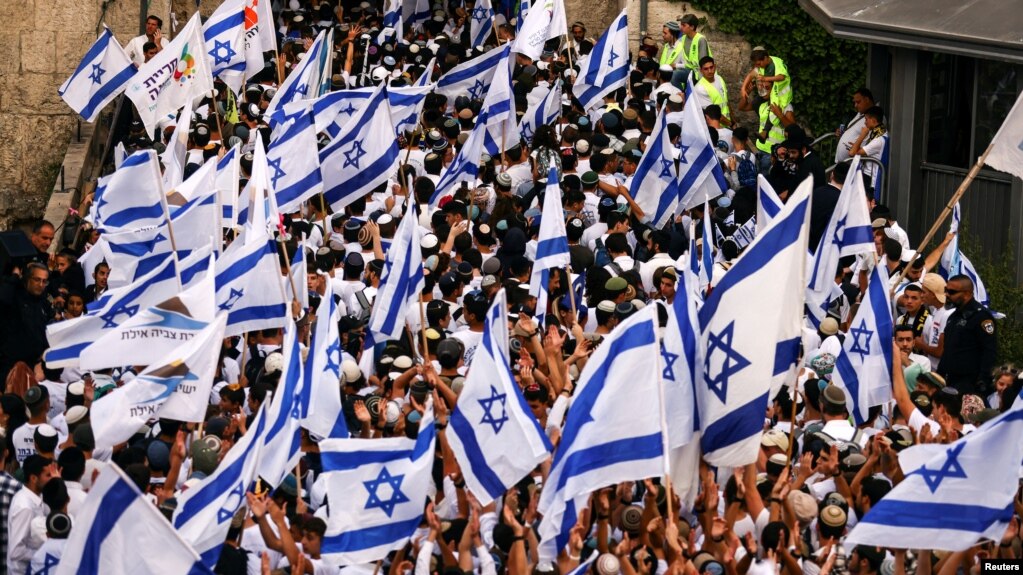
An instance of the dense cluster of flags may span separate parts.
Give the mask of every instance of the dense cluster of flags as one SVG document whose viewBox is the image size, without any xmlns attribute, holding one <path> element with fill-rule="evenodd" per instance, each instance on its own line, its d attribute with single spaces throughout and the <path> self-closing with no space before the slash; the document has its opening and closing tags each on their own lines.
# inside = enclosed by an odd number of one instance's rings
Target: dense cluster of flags
<svg viewBox="0 0 1023 575">
<path fill-rule="evenodd" d="M 305 358 L 287 304 L 298 297 L 305 273 L 282 275 L 275 231 L 281 216 L 321 193 L 336 212 L 392 178 L 400 158 L 394 135 L 402 125 L 417 123 L 426 93 L 469 94 L 484 101 L 476 125 L 437 185 L 433 206 L 463 182 L 475 180 L 482 153 L 498 154 L 561 114 L 561 90 L 556 87 L 517 122 L 510 75 L 512 52 L 537 57 L 544 41 L 566 34 L 563 2 L 547 0 L 524 13 L 517 40 L 456 66 L 433 84 L 328 92 L 332 36 L 322 32 L 269 104 L 274 133 L 266 150 L 257 140 L 249 184 L 238 190 L 239 149 L 185 177 L 179 150 L 168 146 L 163 175 L 154 151 L 135 152 L 99 183 L 92 219 L 103 235 L 92 250 L 115 270 L 110 289 L 80 318 L 49 326 L 48 366 L 100 369 L 126 364 L 147 366 L 134 380 L 92 404 L 96 445 L 108 447 L 127 440 L 144 421 L 159 417 L 202 422 L 223 337 L 269 328 L 284 328 L 284 365 L 279 386 L 214 472 L 183 493 L 169 527 L 120 471 L 104 472 L 90 495 L 64 555 L 81 557 L 82 568 L 99 573 L 130 559 L 113 557 L 112 548 L 144 564 L 146 543 L 116 544 L 136 534 L 134 524 L 146 524 L 145 542 L 178 550 L 165 570 L 200 572 L 215 565 L 230 522 L 258 477 L 274 488 L 295 468 L 302 427 L 321 438 L 320 457 L 332 494 L 363 485 L 366 492 L 332 499 L 322 554 L 339 565 L 376 561 L 407 542 L 422 521 L 437 440 L 431 399 L 418 422 L 418 437 L 369 440 L 347 437 L 337 389 L 341 359 L 337 306 L 329 291 L 321 300 Z M 858 160 L 854 161 L 820 246 L 807 245 L 812 181 L 804 181 L 783 204 L 763 178 L 758 181 L 755 238 L 709 292 L 714 263 L 713 234 L 706 227 L 702 251 L 692 247 L 673 305 L 649 305 L 619 325 L 593 354 L 579 377 L 556 451 L 532 415 L 510 368 L 506 295 L 500 290 L 487 313 L 483 337 L 450 423 L 448 441 L 470 491 L 482 505 L 494 501 L 552 455 L 550 472 L 540 500 L 541 556 L 555 558 L 593 490 L 621 481 L 669 475 L 685 501 L 694 497 L 699 456 L 715 467 L 737 467 L 756 461 L 766 407 L 796 371 L 804 312 L 816 324 L 828 313 L 838 258 L 875 251 Z M 265 3 L 227 0 L 203 26 L 196 15 L 156 57 L 137 70 L 106 29 L 59 92 L 72 108 L 90 120 L 122 90 L 133 100 L 147 128 L 185 108 L 178 129 L 186 133 L 193 103 L 211 91 L 214 75 L 236 90 L 264 44 Z M 1000 533 L 1015 491 L 991 489 L 989 461 L 1021 461 L 1020 403 L 984 429 L 952 445 L 915 447 L 900 457 L 907 480 L 863 518 L 850 540 L 907 547 L 962 546 Z M 707 225 L 710 201 L 727 189 L 699 105 L 688 105 L 677 159 L 661 110 L 633 181 L 631 191 L 649 223 L 659 228 L 681 211 L 702 206 Z M 892 324 L 887 274 L 876 265 L 836 364 L 835 383 L 846 389 L 857 424 L 890 397 Z M 367 345 L 400 337 L 424 284 L 416 204 L 410 200 L 386 257 L 379 291 L 369 319 Z M 574 94 L 587 110 L 625 84 L 629 73 L 628 26 L 624 10 L 580 63 Z M 530 290 L 545 310 L 550 271 L 570 264 L 558 170 L 549 168 Z M 490 2 L 479 2 L 471 14 L 474 39 L 491 33 Z M 977 274 L 953 242 L 941 263 L 949 273 Z M 393 1 L 384 20 L 394 30 L 422 15 Z M 998 485 L 1015 487 L 1017 469 L 1004 466 Z M 243 230 L 229 246 L 221 247 L 220 230 L 233 227 Z M 249 13 L 258 13 L 258 33 L 246 34 Z M 331 141 L 316 154 L 319 133 Z"/>
</svg>

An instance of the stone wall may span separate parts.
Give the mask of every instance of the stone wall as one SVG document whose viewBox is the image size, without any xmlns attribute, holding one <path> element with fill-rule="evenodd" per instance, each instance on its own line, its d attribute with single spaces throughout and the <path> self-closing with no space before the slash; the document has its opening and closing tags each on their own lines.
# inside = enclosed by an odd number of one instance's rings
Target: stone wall
<svg viewBox="0 0 1023 575">
<path fill-rule="evenodd" d="M 90 45 L 96 39 L 98 23 L 105 22 L 123 44 L 139 32 L 139 3 L 126 0 L 107 0 L 105 12 L 102 0 L 17 0 L 6 3 L 4 18 L 0 25 L 0 229 L 8 229 L 18 223 L 40 217 L 78 119 L 57 95 L 57 88 L 71 74 Z M 165 15 L 169 13 L 169 0 L 150 0 L 151 13 Z"/>
</svg>

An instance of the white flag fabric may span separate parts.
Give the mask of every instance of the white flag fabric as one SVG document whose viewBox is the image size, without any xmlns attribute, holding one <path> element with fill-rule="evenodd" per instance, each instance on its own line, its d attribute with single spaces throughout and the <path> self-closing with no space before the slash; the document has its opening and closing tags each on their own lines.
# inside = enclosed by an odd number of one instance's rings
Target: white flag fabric
<svg viewBox="0 0 1023 575">
<path fill-rule="evenodd" d="M 67 539 L 60 562 L 54 571 L 58 575 L 73 575 L 89 573 L 102 573 L 106 575 L 134 575 L 140 573 L 175 573 L 204 574 L 213 572 L 203 565 L 197 552 L 173 529 L 154 504 L 145 498 L 133 481 L 116 464 L 103 467 L 75 517 L 74 527 Z"/>
<path fill-rule="evenodd" d="M 985 161 L 986 166 L 1023 178 L 1023 92 L 1019 97 L 991 142 L 991 149 Z"/>
<path fill-rule="evenodd" d="M 136 71 L 130 58 L 108 28 L 104 24 L 104 31 L 86 53 L 75 71 L 58 89 L 58 93 L 65 102 L 86 121 L 93 122 L 103 108 L 123 90 Z"/>
<path fill-rule="evenodd" d="M 812 258 L 807 262 L 808 284 L 806 289 L 807 317 L 816 328 L 826 316 L 835 285 L 834 280 L 840 258 L 858 254 L 873 254 L 875 250 L 872 227 L 860 170 L 860 159 L 858 155 L 853 159 L 830 221 Z"/>
<path fill-rule="evenodd" d="M 630 188 L 631 195 L 644 212 L 644 221 L 650 223 L 652 227 L 661 229 L 674 215 L 679 200 L 677 174 L 673 153 L 674 149 L 667 129 L 666 112 L 663 106 L 653 127 L 645 149 L 633 176 Z"/>
<path fill-rule="evenodd" d="M 487 131 L 483 149 L 492 156 L 497 156 L 503 151 L 519 144 L 521 137 L 518 130 L 514 97 L 511 76 L 512 63 L 510 47 L 506 45 L 502 50 L 504 55 L 502 61 L 498 63 L 494 76 L 483 101 L 481 113 L 486 119 Z"/>
<path fill-rule="evenodd" d="M 169 143 L 160 157 L 164 169 L 163 174 L 164 190 L 170 190 L 182 183 L 184 179 L 184 171 L 187 154 L 187 145 L 190 133 L 193 116 L 193 108 L 191 99 L 186 99 L 185 104 L 180 113 L 176 123 Z"/>
<path fill-rule="evenodd" d="M 245 76 L 250 78 L 264 69 L 264 53 L 269 52 L 277 53 L 277 35 L 271 8 L 272 1 L 268 0 L 247 0 L 245 15 L 246 63 Z"/>
<path fill-rule="evenodd" d="M 1023 401 L 1018 397 L 1009 410 L 952 444 L 925 444 L 911 447 L 899 453 L 899 462 L 906 478 L 871 508 L 846 537 L 845 546 L 870 545 L 894 548 L 919 548 L 962 552 L 982 540 L 1000 541 L 1013 517 L 1013 500 L 1018 490 L 1020 463 L 1023 457 Z"/>
<path fill-rule="evenodd" d="M 217 262 L 216 269 L 217 302 L 218 313 L 225 313 L 228 317 L 227 337 L 248 331 L 284 326 L 287 309 L 280 283 L 280 269 L 278 261 L 276 242 L 264 233 L 259 240 L 248 244 L 239 240 L 232 243 Z"/>
<path fill-rule="evenodd" d="M 482 100 L 486 95 L 492 82 L 498 66 L 504 58 L 505 51 L 503 47 L 492 49 L 477 57 L 456 66 L 439 78 L 434 91 L 439 94 L 445 95 L 452 104 L 457 95 L 467 95 L 472 99 Z"/>
<path fill-rule="evenodd" d="M 891 401 L 891 389 L 892 343 L 894 336 L 894 328 L 887 272 L 884 265 L 875 265 L 868 282 L 866 295 L 861 302 L 842 344 L 842 349 L 835 361 L 832 382 L 845 390 L 851 413 L 858 427 L 868 420 L 868 409 Z"/>
<path fill-rule="evenodd" d="M 293 472 L 300 456 L 300 422 L 304 416 L 303 409 L 304 381 L 301 352 L 294 323 L 289 319 L 285 332 L 282 350 L 284 357 L 284 366 L 276 392 L 267 411 L 267 429 L 263 443 L 262 452 L 256 474 L 275 489 L 287 475 Z"/>
<path fill-rule="evenodd" d="M 224 156 L 218 160 L 215 184 L 218 194 L 218 204 L 220 208 L 220 225 L 224 228 L 232 227 L 236 212 L 239 193 L 240 163 L 241 155 L 239 146 L 235 145 Z M 220 243 L 217 241 L 218 253 Z"/>
<path fill-rule="evenodd" d="M 275 94 L 264 113 L 267 118 L 271 118 L 274 123 L 280 123 L 284 121 L 284 106 L 294 102 L 314 99 L 320 96 L 320 86 L 327 57 L 327 53 L 330 49 L 325 31 L 321 31 L 300 62 L 291 71 Z"/>
<path fill-rule="evenodd" d="M 172 258 L 167 258 L 161 265 L 137 281 L 127 286 L 110 290 L 97 302 L 98 306 L 81 317 L 47 325 L 47 337 L 50 347 L 43 355 L 48 367 L 77 367 L 81 352 L 108 331 L 117 327 L 140 310 L 165 300 L 179 291 L 175 263 Z"/>
<path fill-rule="evenodd" d="M 391 249 L 387 252 L 379 288 L 374 303 L 368 327 L 372 332 L 384 337 L 375 340 L 399 339 L 405 326 L 406 310 L 417 300 L 424 285 L 422 258 L 419 240 L 419 228 L 414 208 L 414 204 L 410 203 L 404 216 L 398 226 Z"/>
<path fill-rule="evenodd" d="M 193 338 L 149 366 L 132 380 L 93 403 L 91 409 L 93 430 L 97 446 L 110 448 L 129 439 L 148 421 L 155 418 L 164 418 L 188 422 L 202 422 L 205 418 L 223 339 L 226 316 L 219 316 Z"/>
<path fill-rule="evenodd" d="M 303 426 L 312 433 L 322 438 L 343 438 L 349 435 L 343 419 L 340 383 L 340 366 L 342 358 L 338 326 L 339 309 L 333 297 L 331 282 L 327 280 L 325 289 L 316 312 L 316 322 L 311 335 L 311 341 L 304 370 L 305 384 L 309 390 L 308 395 L 310 399 Z"/>
<path fill-rule="evenodd" d="M 159 162 L 155 150 L 141 150 L 130 155 L 115 172 L 98 180 L 92 208 L 93 222 L 101 232 L 108 233 L 159 225 L 165 221 L 164 193 Z"/>
<path fill-rule="evenodd" d="M 542 99 L 528 108 L 519 124 L 519 132 L 521 136 L 528 144 L 532 144 L 533 136 L 537 128 L 542 125 L 552 124 L 561 116 L 562 106 L 562 95 L 561 82 L 557 81 L 554 85 Z"/>
<path fill-rule="evenodd" d="M 528 56 L 531 60 L 537 60 L 540 56 L 547 40 L 568 35 L 565 11 L 563 0 L 538 0 L 522 18 L 522 25 L 512 44 L 512 51 Z"/>
<path fill-rule="evenodd" d="M 323 190 L 321 170 L 317 146 L 317 136 L 314 127 L 312 112 L 307 109 L 292 117 L 276 131 L 270 142 L 266 152 L 268 175 L 278 208 L 283 214 L 297 211 L 303 202 Z"/>
<path fill-rule="evenodd" d="M 176 246 L 180 253 L 190 253 L 195 250 L 221 244 L 220 237 L 218 213 L 217 166 L 215 162 L 211 161 L 206 163 L 175 189 L 168 198 L 169 202 L 181 203 L 181 206 L 169 206 Z M 166 252 L 171 250 L 168 232 L 166 246 Z"/>
<path fill-rule="evenodd" d="M 233 516 L 245 502 L 245 495 L 256 480 L 256 470 L 266 429 L 266 409 L 272 397 L 268 397 L 257 412 L 247 431 L 229 450 L 214 472 L 199 483 L 178 496 L 178 505 L 172 520 L 173 526 L 181 537 L 195 547 L 206 567 L 214 568 L 220 555 Z"/>
<path fill-rule="evenodd" d="M 495 297 L 485 319 L 483 338 L 474 355 L 471 368 L 450 420 L 451 433 L 446 438 L 459 465 L 468 488 L 483 506 L 501 496 L 547 457 L 551 447 L 546 436 L 528 407 L 511 371 L 506 346 L 502 346 L 502 340 L 507 341 L 507 303 L 505 292 L 502 288 Z"/>
<path fill-rule="evenodd" d="M 213 321 L 215 314 L 213 274 L 202 274 L 203 278 L 193 286 L 153 306 L 142 310 L 113 329 L 108 330 L 91 345 L 84 349 L 80 356 L 80 370 L 96 370 L 127 365 L 152 365 L 187 342 L 199 336 L 203 329 Z M 213 268 L 212 258 L 209 258 L 208 267 Z"/>
<path fill-rule="evenodd" d="M 765 413 L 771 397 L 781 388 L 776 376 L 788 374 L 796 364 L 799 350 L 804 300 L 804 276 L 812 180 L 808 178 L 797 189 L 776 219 L 753 242 L 716 284 L 699 312 L 704 370 L 703 380 L 696 387 L 702 433 L 701 442 L 705 458 L 710 465 L 736 467 L 754 462 L 757 457 Z"/>
<path fill-rule="evenodd" d="M 683 111 L 682 129 L 679 139 L 678 192 L 680 196 L 680 205 L 686 210 L 715 198 L 728 190 L 728 185 L 716 155 L 715 143 L 711 141 L 709 131 L 703 111 L 703 105 L 698 95 L 692 88 L 692 79 L 690 76 L 688 93 L 692 93 Z"/>
<path fill-rule="evenodd" d="M 238 93 L 242 85 L 246 69 L 246 0 L 225 0 L 207 20 L 203 27 L 204 40 L 209 58 L 212 63 L 212 76 L 219 77 L 233 92 Z"/>
<path fill-rule="evenodd" d="M 552 560 L 568 542 L 569 532 L 576 522 L 578 512 L 577 501 L 596 489 L 623 481 L 662 476 L 665 472 L 664 430 L 661 425 L 660 375 L 652 358 L 659 354 L 656 332 L 656 307 L 651 305 L 637 312 L 618 326 L 593 353 L 580 376 L 563 427 L 562 436 L 537 508 L 544 515 L 538 531 L 541 537 L 540 560 Z"/>
<path fill-rule="evenodd" d="M 573 94 L 579 101 L 584 110 L 588 111 L 600 105 L 604 96 L 610 92 L 626 85 L 629 74 L 629 35 L 626 9 L 615 19 L 594 46 L 590 53 L 580 58 L 577 63 L 580 71 L 573 85 Z"/>
<path fill-rule="evenodd" d="M 404 546 L 420 524 L 431 484 L 436 438 L 432 401 L 428 400 L 426 411 L 419 423 L 419 432 L 415 440 L 398 437 L 379 439 L 328 439 L 320 442 L 320 455 L 329 493 L 346 495 L 330 499 L 326 533 L 321 544 L 321 553 L 328 562 L 339 565 L 350 565 L 371 562 L 385 557 L 390 551 Z"/>
<path fill-rule="evenodd" d="M 194 100 L 213 90 L 213 80 L 201 29 L 200 16 L 197 11 L 178 35 L 147 63 L 143 64 L 126 88 L 126 94 L 132 100 L 147 131 L 151 134 L 158 121 L 174 113 L 184 105 L 187 99 Z"/>
<path fill-rule="evenodd" d="M 319 154 L 322 173 L 324 197 L 334 211 L 338 212 L 357 199 L 363 197 L 388 180 L 393 174 L 398 162 L 398 146 L 395 138 L 385 84 L 381 84 L 372 95 L 368 103 L 354 114 L 338 135 Z"/>
<path fill-rule="evenodd" d="M 757 175 L 757 201 L 756 224 L 756 231 L 757 235 L 763 232 L 772 219 L 776 217 L 784 205 L 771 185 L 762 173 Z"/>
</svg>

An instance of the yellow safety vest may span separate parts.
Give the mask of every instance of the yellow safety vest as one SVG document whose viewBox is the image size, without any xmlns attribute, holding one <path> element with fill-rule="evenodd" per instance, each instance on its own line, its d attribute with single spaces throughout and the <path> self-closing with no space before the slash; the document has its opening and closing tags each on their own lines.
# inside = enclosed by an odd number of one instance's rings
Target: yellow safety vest
<svg viewBox="0 0 1023 575">
<path fill-rule="evenodd" d="M 669 51 L 667 43 L 662 50 L 659 65 L 668 65 L 674 67 L 674 65 L 683 50 L 685 37 L 684 36 L 678 40 L 674 46 L 673 45 Z"/>
<path fill-rule="evenodd" d="M 774 75 L 785 75 L 785 80 L 780 82 L 774 82 L 772 90 L 772 100 L 776 95 L 780 107 L 783 108 L 791 103 L 793 96 L 791 86 L 791 79 L 786 66 L 783 60 L 774 56 L 769 56 L 774 64 Z M 757 68 L 758 75 L 765 75 L 764 68 Z"/>
<path fill-rule="evenodd" d="M 706 38 L 703 35 L 697 32 L 693 37 L 688 51 L 685 55 L 685 67 L 694 71 L 699 71 L 699 62 L 700 58 L 699 51 L 699 41 Z M 712 52 L 708 41 L 707 46 L 707 56 L 713 57 Z M 684 44 L 686 38 L 683 38 L 680 43 Z"/>
<path fill-rule="evenodd" d="M 727 87 L 722 79 L 722 91 L 718 90 L 714 82 L 709 81 L 701 75 L 699 84 L 704 86 L 712 104 L 717 104 L 720 108 L 723 116 L 730 117 L 728 104 Z"/>
<path fill-rule="evenodd" d="M 779 104 L 773 96 L 770 101 L 764 102 L 760 105 L 759 112 L 759 131 L 764 131 L 769 118 L 771 118 L 772 126 L 768 132 L 766 141 L 755 140 L 757 148 L 766 153 L 770 154 L 774 145 L 779 144 L 784 141 L 785 135 L 781 119 L 774 115 L 770 107 L 772 103 L 778 105 L 784 112 L 784 107 Z"/>
</svg>

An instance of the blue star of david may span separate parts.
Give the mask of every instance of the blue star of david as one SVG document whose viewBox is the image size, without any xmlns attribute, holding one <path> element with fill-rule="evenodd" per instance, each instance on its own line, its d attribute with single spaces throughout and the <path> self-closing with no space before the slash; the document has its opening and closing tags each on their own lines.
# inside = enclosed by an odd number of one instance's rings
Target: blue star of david
<svg viewBox="0 0 1023 575">
<path fill-rule="evenodd" d="M 272 168 L 273 172 L 271 176 L 272 186 L 276 191 L 277 187 L 277 183 L 279 179 L 287 175 L 285 171 L 281 167 L 282 158 L 276 158 L 272 159 L 268 159 L 267 162 L 268 167 Z"/>
<path fill-rule="evenodd" d="M 391 517 L 394 509 L 397 504 L 411 501 L 400 489 L 404 475 L 396 475 L 392 476 L 385 466 L 383 467 L 378 475 L 376 479 L 362 482 L 369 493 L 369 497 L 365 505 L 365 509 L 369 509 L 378 508 L 384 511 L 388 517 Z M 383 483 L 389 485 L 392 491 L 390 497 L 386 500 L 382 500 L 378 493 L 378 489 Z"/>
<path fill-rule="evenodd" d="M 729 378 L 752 364 L 747 359 L 736 351 L 732 346 L 734 327 L 735 321 L 731 321 L 726 327 L 716 334 L 710 332 L 708 338 L 708 346 L 705 361 L 705 380 L 710 390 L 724 403 L 726 402 L 728 383 Z M 712 361 L 715 351 L 721 351 L 725 356 L 721 365 L 721 369 L 715 376 L 711 377 L 712 369 Z"/>
<path fill-rule="evenodd" d="M 359 161 L 366 153 L 360 140 L 353 141 L 352 147 L 349 150 L 344 152 L 345 159 L 342 168 L 353 166 L 357 169 L 360 169 Z"/>
<path fill-rule="evenodd" d="M 351 102 L 347 102 L 347 108 L 346 108 L 339 110 L 339 113 L 350 115 L 354 114 L 357 110 Z"/>
<path fill-rule="evenodd" d="M 507 394 L 499 394 L 495 387 L 491 386 L 491 393 L 490 397 L 478 401 L 483 408 L 484 414 L 480 422 L 482 424 L 487 424 L 491 426 L 495 434 L 499 434 L 504 424 L 508 420 L 506 408 Z M 501 409 L 500 417 L 495 418 L 492 410 L 495 403 L 499 404 Z"/>
<path fill-rule="evenodd" d="M 921 467 L 917 472 L 923 477 L 925 482 L 932 493 L 934 494 L 944 479 L 949 478 L 957 478 L 966 479 L 967 475 L 958 460 L 959 453 L 965 448 L 965 443 L 960 443 L 947 450 L 946 460 L 942 465 L 941 470 L 935 470 L 927 469 L 926 465 Z"/>
<path fill-rule="evenodd" d="M 102 76 L 107 71 L 102 68 L 100 63 L 95 63 L 97 64 L 92 64 L 92 70 L 89 77 L 93 83 L 98 84 L 102 83 Z"/>
<path fill-rule="evenodd" d="M 309 87 L 307 83 L 300 83 L 295 89 L 295 94 L 300 94 L 304 97 L 306 97 L 308 93 L 308 89 Z"/>
<path fill-rule="evenodd" d="M 473 12 L 473 19 L 479 22 L 482 22 L 488 19 L 489 15 L 487 10 L 480 5 L 477 5 Z"/>
<path fill-rule="evenodd" d="M 674 364 L 679 357 L 679 354 L 672 353 L 668 351 L 662 341 L 661 346 L 661 355 L 664 360 L 664 368 L 662 374 L 663 379 L 671 381 L 675 381 Z"/>
<path fill-rule="evenodd" d="M 232 519 L 234 515 L 241 503 L 244 496 L 245 489 L 243 482 L 238 482 L 235 487 L 231 490 L 222 507 L 217 512 L 217 522 L 221 524 Z"/>
<path fill-rule="evenodd" d="M 215 47 L 209 52 L 210 56 L 214 58 L 214 65 L 228 64 L 238 53 L 231 47 L 230 42 L 222 42 L 218 40 L 215 40 Z"/>
<path fill-rule="evenodd" d="M 836 245 L 842 245 L 844 237 L 844 233 L 847 223 L 848 215 L 847 215 L 836 221 L 836 225 L 832 239 L 832 243 Z"/>
<path fill-rule="evenodd" d="M 620 56 L 615 52 L 613 47 L 612 47 L 609 54 L 608 58 L 608 62 L 607 64 L 609 68 L 614 67 L 616 61 Z"/>
<path fill-rule="evenodd" d="M 125 306 L 115 308 L 100 316 L 104 321 L 103 329 L 107 329 L 117 327 L 116 319 L 120 314 L 125 314 L 129 317 L 133 317 L 139 310 L 140 306 L 136 304 L 137 305 Z"/>
<path fill-rule="evenodd" d="M 36 574 L 41 575 L 49 575 L 51 567 L 55 567 L 60 563 L 60 559 L 53 555 L 45 552 L 44 560 L 44 564 L 40 570 L 35 571 Z"/>
<path fill-rule="evenodd" d="M 671 173 L 671 169 L 673 166 L 673 161 L 662 158 L 660 161 L 662 165 L 662 169 L 659 178 L 671 179 L 674 177 Z"/>
<path fill-rule="evenodd" d="M 229 294 L 228 300 L 218 306 L 220 310 L 226 311 L 230 311 L 233 307 L 239 300 L 244 294 L 244 288 L 240 289 L 231 288 Z"/>
<path fill-rule="evenodd" d="M 341 353 L 339 341 L 335 339 L 326 349 L 326 361 L 325 370 L 330 371 L 336 374 L 340 374 L 340 367 Z"/>
<path fill-rule="evenodd" d="M 853 337 L 853 342 L 849 352 L 861 355 L 861 362 L 870 352 L 870 339 L 874 332 L 868 329 L 865 319 L 862 319 L 858 327 L 854 327 L 850 329 L 850 333 Z M 860 337 L 863 336 L 863 341 L 861 346 Z"/>
<path fill-rule="evenodd" d="M 531 126 L 531 122 L 523 122 L 520 130 L 524 139 L 531 142 L 533 135 L 533 130 Z"/>
<path fill-rule="evenodd" d="M 477 79 L 474 83 L 473 86 L 468 89 L 468 91 L 472 99 L 479 99 L 482 95 L 485 88 L 485 83 L 481 80 Z"/>
<path fill-rule="evenodd" d="M 680 156 L 679 161 L 683 164 L 689 164 L 688 160 L 686 159 L 686 155 L 690 147 L 686 145 L 680 143 L 679 146 L 680 152 Z"/>
</svg>

